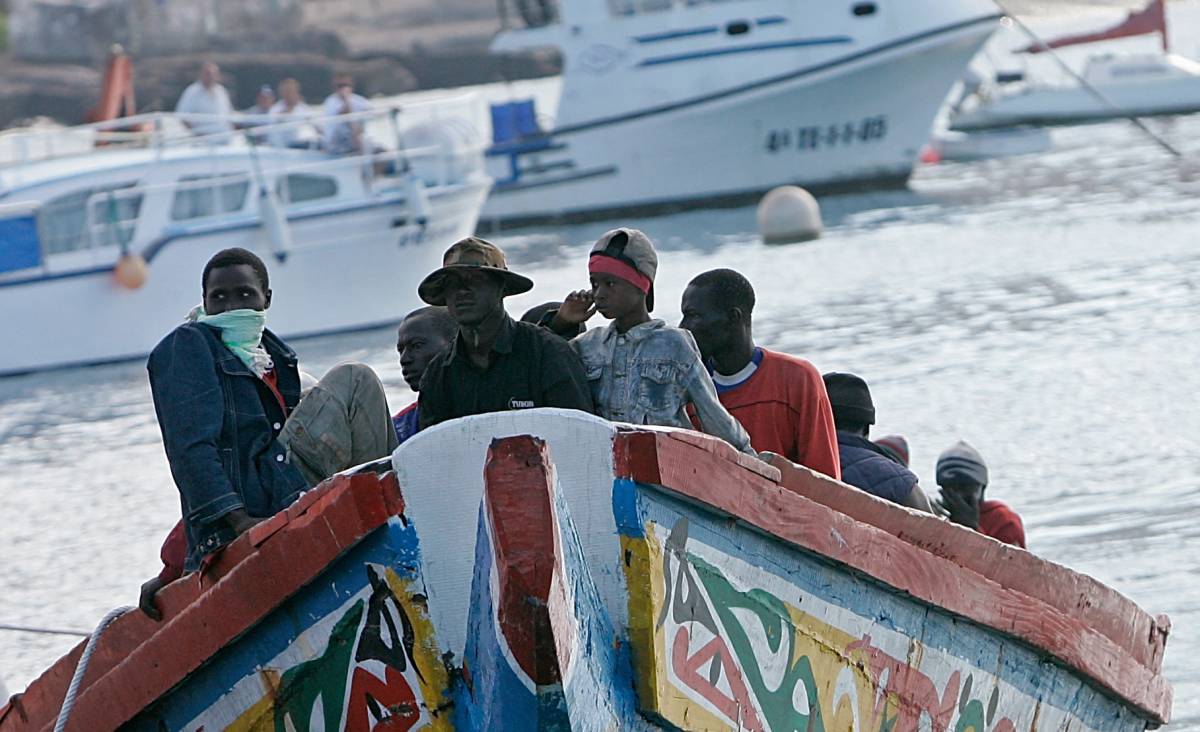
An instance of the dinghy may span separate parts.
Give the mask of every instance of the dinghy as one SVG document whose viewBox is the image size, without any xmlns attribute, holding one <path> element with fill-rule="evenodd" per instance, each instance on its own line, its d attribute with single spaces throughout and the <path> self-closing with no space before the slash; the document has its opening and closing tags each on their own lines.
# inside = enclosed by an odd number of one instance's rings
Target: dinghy
<svg viewBox="0 0 1200 732">
<path fill-rule="evenodd" d="M 912 512 L 785 461 L 761 463 L 706 435 L 671 429 L 626 426 L 565 410 L 532 410 L 478 416 L 438 425 L 402 445 L 391 459 L 334 477 L 228 545 L 209 568 L 182 578 L 160 592 L 161 623 L 130 610 L 98 635 L 86 669 L 78 670 L 82 643 L 0 710 L 0 732 L 49 731 L 63 712 L 66 731 L 143 730 L 624 730 L 1142 730 L 1169 721 L 1172 691 L 1160 670 L 1170 621 L 1151 615 L 1095 580 L 929 515 Z M 74 675 L 81 679 L 69 710 L 62 706 Z"/>
</svg>

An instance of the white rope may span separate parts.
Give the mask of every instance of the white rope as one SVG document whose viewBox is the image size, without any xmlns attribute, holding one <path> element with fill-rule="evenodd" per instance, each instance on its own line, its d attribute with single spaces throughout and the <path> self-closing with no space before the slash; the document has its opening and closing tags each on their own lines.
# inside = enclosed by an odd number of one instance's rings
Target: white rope
<svg viewBox="0 0 1200 732">
<path fill-rule="evenodd" d="M 54 728 L 54 732 L 63 732 L 69 718 L 80 685 L 86 672 L 91 656 L 100 637 L 109 624 L 126 612 L 134 609 L 129 606 L 122 606 L 109 611 L 101 620 L 89 638 L 82 654 L 70 683 Z"/>
</svg>

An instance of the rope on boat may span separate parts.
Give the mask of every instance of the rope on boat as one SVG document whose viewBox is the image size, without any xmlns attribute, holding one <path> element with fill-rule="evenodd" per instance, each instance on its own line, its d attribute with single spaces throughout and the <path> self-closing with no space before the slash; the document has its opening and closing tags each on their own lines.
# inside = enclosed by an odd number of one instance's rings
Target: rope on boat
<svg viewBox="0 0 1200 732">
<path fill-rule="evenodd" d="M 38 627 L 7 624 L 0 624 L 0 631 L 6 631 L 21 632 L 37 634 L 65 635 L 81 637 L 85 637 L 90 634 L 86 631 Z"/>
<path fill-rule="evenodd" d="M 993 0 L 997 7 L 1021 29 L 1039 48 L 1043 52 L 1049 54 L 1062 69 L 1086 90 L 1117 116 L 1126 118 L 1163 149 L 1177 159 L 1183 160 L 1185 155 L 1163 137 L 1152 130 L 1140 119 L 1117 105 L 1106 95 L 1088 81 L 1068 64 L 1039 36 L 1027 24 L 1008 9 L 1002 0 Z"/>
<path fill-rule="evenodd" d="M 65 728 L 75 701 L 78 689 L 86 672 L 91 656 L 100 637 L 109 624 L 128 611 L 134 609 L 129 606 L 122 606 L 109 611 L 100 621 L 90 636 L 78 663 L 65 696 L 63 703 L 54 728 L 54 732 L 62 732 Z"/>
</svg>

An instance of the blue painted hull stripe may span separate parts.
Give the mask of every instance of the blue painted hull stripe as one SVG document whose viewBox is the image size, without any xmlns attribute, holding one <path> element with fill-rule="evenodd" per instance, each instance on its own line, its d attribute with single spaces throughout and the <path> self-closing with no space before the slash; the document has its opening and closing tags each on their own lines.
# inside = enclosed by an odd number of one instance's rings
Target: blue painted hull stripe
<svg viewBox="0 0 1200 732">
<path fill-rule="evenodd" d="M 722 56 L 768 51 L 791 48 L 830 45 L 843 45 L 853 43 L 853 39 L 847 36 L 834 36 L 825 38 L 798 39 L 728 48 L 712 49 L 695 52 L 649 58 L 639 62 L 638 67 L 648 67 Z"/>
<path fill-rule="evenodd" d="M 877 55 L 943 35 L 947 35 L 974 27 L 997 22 L 1004 15 L 997 13 L 945 26 L 903 38 L 823 63 L 741 86 L 657 107 L 579 123 L 547 132 L 548 137 L 571 134 L 671 112 L 777 85 L 846 65 Z"/>
<path fill-rule="evenodd" d="M 781 16 L 770 16 L 768 17 L 759 18 L 755 21 L 758 26 L 765 26 L 783 24 L 789 20 L 785 17 Z"/>
<path fill-rule="evenodd" d="M 716 34 L 720 29 L 716 26 L 706 26 L 701 27 L 636 36 L 632 39 L 639 43 L 652 43 L 670 40 L 706 35 Z"/>
</svg>

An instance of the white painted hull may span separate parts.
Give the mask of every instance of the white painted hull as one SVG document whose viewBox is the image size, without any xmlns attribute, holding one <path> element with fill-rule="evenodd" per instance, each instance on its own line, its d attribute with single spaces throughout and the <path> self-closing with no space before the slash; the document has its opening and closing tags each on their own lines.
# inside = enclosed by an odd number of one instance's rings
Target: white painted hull
<svg viewBox="0 0 1200 732">
<path fill-rule="evenodd" d="M 1049 131 L 1042 128 L 1022 128 L 983 131 L 968 133 L 949 131 L 935 136 L 931 145 L 938 159 L 946 161 L 971 161 L 1040 153 L 1049 150 L 1053 145 L 1053 140 Z"/>
<path fill-rule="evenodd" d="M 1156 116 L 1200 112 L 1200 77 L 1192 78 L 1167 80 L 1160 83 L 1146 81 L 1135 84 L 1097 85 L 1097 89 L 1107 97 L 1120 112 L 1115 111 L 1083 88 L 1060 88 L 1032 87 L 1020 93 L 999 96 L 953 117 L 950 124 L 953 130 L 967 131 L 1023 125 L 1050 125 L 1111 119 L 1124 116 Z"/>
<path fill-rule="evenodd" d="M 274 295 L 267 326 L 283 337 L 342 331 L 397 321 L 419 305 L 415 291 L 420 280 L 439 265 L 445 246 L 475 231 L 478 212 L 489 189 L 488 179 L 478 178 L 466 185 L 444 187 L 431 197 L 430 222 L 423 234 L 413 225 L 395 226 L 409 214 L 403 199 L 290 221 L 294 245 L 285 262 L 276 260 L 261 226 L 192 235 L 170 241 L 149 259 L 147 283 L 135 291 L 121 288 L 109 271 L 116 251 L 97 251 L 96 272 L 20 283 L 0 281 L 0 343 L 0 374 L 135 358 L 147 354 L 201 299 L 200 278 L 205 261 L 222 248 L 240 246 L 257 252 L 267 263 Z"/>
<path fill-rule="evenodd" d="M 991 23 L 979 22 L 841 63 L 827 62 L 829 68 L 673 110 L 641 116 L 627 114 L 623 120 L 549 135 L 559 149 L 518 156 L 517 167 L 528 170 L 512 181 L 510 157 L 489 154 L 489 172 L 498 182 L 480 220 L 483 226 L 595 217 L 686 206 L 690 202 L 737 200 L 787 183 L 817 188 L 845 187 L 864 182 L 904 183 L 929 135 L 936 112 L 961 71 L 993 30 Z"/>
</svg>

